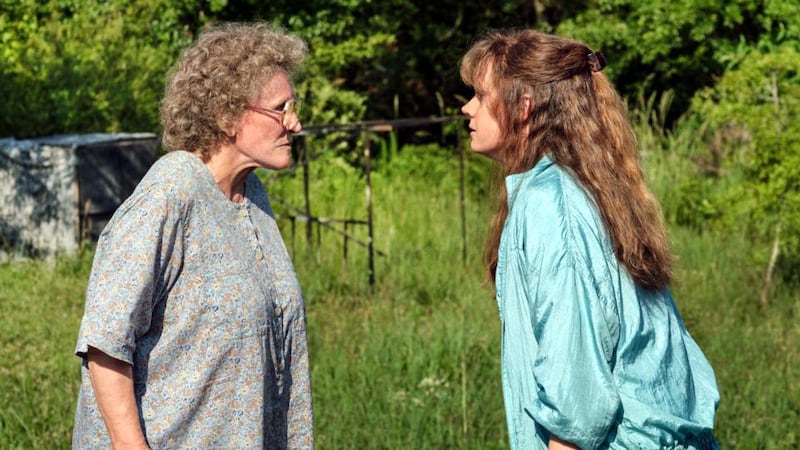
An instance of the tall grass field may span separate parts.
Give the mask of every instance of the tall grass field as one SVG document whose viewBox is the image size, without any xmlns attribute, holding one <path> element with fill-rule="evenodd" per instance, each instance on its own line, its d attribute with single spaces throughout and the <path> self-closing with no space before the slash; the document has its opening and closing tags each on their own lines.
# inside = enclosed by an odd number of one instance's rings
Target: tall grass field
<svg viewBox="0 0 800 450">
<path fill-rule="evenodd" d="M 369 286 L 367 250 L 351 239 L 346 246 L 342 235 L 314 225 L 308 242 L 305 222 L 286 220 L 291 212 L 274 201 L 287 245 L 292 253 L 307 303 L 317 443 L 319 449 L 499 449 L 508 448 L 499 370 L 499 321 L 492 289 L 484 284 L 480 256 L 491 203 L 489 196 L 489 164 L 473 155 L 466 155 L 464 209 L 466 229 L 466 260 L 463 246 L 458 154 L 431 144 L 383 153 L 371 173 L 375 240 L 374 286 Z M 689 329 L 715 367 L 722 396 L 715 433 L 724 449 L 788 449 L 800 447 L 800 307 L 797 288 L 774 281 L 768 306 L 759 302 L 765 267 L 753 257 L 761 250 L 743 236 L 718 234 L 671 226 L 671 237 L 678 260 L 673 293 Z M 2 263 L 0 274 L 0 449 L 68 449 L 79 378 L 79 360 L 73 353 L 93 251 L 90 246 L 74 257 Z M 332 218 L 366 218 L 364 173 L 344 158 L 333 156 L 311 163 L 309 175 L 310 206 L 314 215 Z M 303 174 L 301 168 L 285 174 L 261 174 L 274 198 L 296 206 L 303 205 Z M 663 180 L 671 174 L 667 159 L 650 158 L 648 172 Z M 659 198 L 669 197 L 670 182 L 652 181 Z M 367 227 L 354 224 L 348 233 L 362 241 L 367 241 Z"/>
</svg>

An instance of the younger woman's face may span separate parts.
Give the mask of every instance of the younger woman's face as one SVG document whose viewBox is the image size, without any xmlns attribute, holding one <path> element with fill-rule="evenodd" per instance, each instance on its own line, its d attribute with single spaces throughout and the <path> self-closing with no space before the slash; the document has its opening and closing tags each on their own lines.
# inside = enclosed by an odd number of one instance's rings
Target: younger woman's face
<svg viewBox="0 0 800 450">
<path fill-rule="evenodd" d="M 460 109 L 469 119 L 469 125 L 471 144 L 471 149 L 475 152 L 496 160 L 500 160 L 498 152 L 501 136 L 500 125 L 490 109 L 491 106 L 496 99 L 496 93 L 491 81 L 491 67 L 485 71 L 481 81 L 475 84 L 475 95 Z"/>
</svg>

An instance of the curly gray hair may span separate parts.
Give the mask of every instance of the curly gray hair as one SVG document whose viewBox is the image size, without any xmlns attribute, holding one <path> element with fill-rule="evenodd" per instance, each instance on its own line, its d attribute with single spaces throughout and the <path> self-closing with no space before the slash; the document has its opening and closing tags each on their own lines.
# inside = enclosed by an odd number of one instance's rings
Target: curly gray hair
<svg viewBox="0 0 800 450">
<path fill-rule="evenodd" d="M 160 116 L 163 129 L 163 145 L 167 151 L 180 150 L 198 152 L 207 157 L 213 155 L 227 136 L 225 131 L 236 125 L 244 112 L 246 105 L 257 95 L 264 84 L 277 71 L 281 70 L 290 74 L 298 70 L 307 52 L 307 46 L 302 39 L 266 23 L 226 23 L 202 32 L 194 44 L 183 51 L 167 78 L 164 97 L 160 106 Z"/>
</svg>

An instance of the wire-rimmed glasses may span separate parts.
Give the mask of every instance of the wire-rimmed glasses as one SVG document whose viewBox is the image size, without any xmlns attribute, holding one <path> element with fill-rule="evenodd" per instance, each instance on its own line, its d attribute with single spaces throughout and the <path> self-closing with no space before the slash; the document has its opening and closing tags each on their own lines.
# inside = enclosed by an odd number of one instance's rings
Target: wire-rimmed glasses
<svg viewBox="0 0 800 450">
<path fill-rule="evenodd" d="M 269 115 L 274 114 L 279 116 L 280 122 L 284 127 L 288 127 L 288 117 L 298 112 L 300 99 L 295 97 L 288 100 L 284 103 L 283 107 L 279 109 L 265 108 L 254 105 L 247 105 L 246 108 L 260 114 Z"/>
</svg>

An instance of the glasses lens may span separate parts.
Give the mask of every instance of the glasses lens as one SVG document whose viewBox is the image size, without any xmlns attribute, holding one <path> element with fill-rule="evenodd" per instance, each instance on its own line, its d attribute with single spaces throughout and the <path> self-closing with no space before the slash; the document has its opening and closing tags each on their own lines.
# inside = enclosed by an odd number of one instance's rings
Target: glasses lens
<svg viewBox="0 0 800 450">
<path fill-rule="evenodd" d="M 293 99 L 287 100 L 283 107 L 281 111 L 281 117 L 283 125 L 286 127 L 290 116 L 298 113 L 299 107 L 299 102 L 297 98 Z"/>
<path fill-rule="evenodd" d="M 290 114 L 298 112 L 297 111 L 297 101 L 294 99 L 289 99 L 285 104 L 283 109 L 286 114 Z"/>
</svg>

